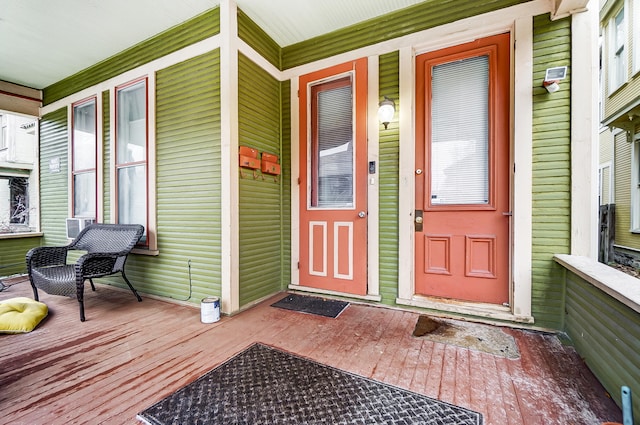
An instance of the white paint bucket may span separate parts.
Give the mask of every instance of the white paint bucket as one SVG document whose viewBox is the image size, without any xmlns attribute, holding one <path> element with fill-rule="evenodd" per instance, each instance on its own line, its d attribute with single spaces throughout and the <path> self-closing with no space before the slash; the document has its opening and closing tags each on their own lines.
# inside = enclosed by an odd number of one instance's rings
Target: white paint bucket
<svg viewBox="0 0 640 425">
<path fill-rule="evenodd" d="M 201 323 L 212 323 L 216 322 L 220 320 L 220 301 L 218 297 L 209 297 L 201 299 Z"/>
</svg>

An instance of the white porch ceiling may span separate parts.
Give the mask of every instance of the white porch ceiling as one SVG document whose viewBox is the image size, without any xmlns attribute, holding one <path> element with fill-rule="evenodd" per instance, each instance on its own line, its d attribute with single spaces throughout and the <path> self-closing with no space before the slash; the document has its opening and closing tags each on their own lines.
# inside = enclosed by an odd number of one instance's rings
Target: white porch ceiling
<svg viewBox="0 0 640 425">
<path fill-rule="evenodd" d="M 39 89 L 47 86 L 79 71 L 220 4 L 219 0 L 3 0 L 0 3 L 0 80 Z M 286 46 L 384 14 L 420 3 L 425 0 L 238 0 L 237 5 L 260 26 L 281 46 Z"/>
</svg>

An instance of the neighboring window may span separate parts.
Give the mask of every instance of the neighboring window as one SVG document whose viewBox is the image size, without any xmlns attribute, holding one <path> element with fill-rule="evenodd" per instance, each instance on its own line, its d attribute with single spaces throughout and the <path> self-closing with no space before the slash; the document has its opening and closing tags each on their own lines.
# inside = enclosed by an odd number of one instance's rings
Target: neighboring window
<svg viewBox="0 0 640 425">
<path fill-rule="evenodd" d="M 97 162 L 96 109 L 96 97 L 73 104 L 72 124 L 73 128 L 72 137 L 72 165 L 71 170 L 72 174 L 73 212 L 73 217 L 91 218 L 96 219 L 96 197 L 97 191 L 96 166 Z"/>
<path fill-rule="evenodd" d="M 123 224 L 142 224 L 145 228 L 145 234 L 141 240 L 141 244 L 147 245 L 148 211 L 148 132 L 147 113 L 148 109 L 147 80 L 143 79 L 116 87 L 116 133 L 115 156 L 116 202 L 116 222 Z"/>
<path fill-rule="evenodd" d="M 354 163 L 353 101 L 351 76 L 337 80 L 318 84 L 311 88 L 312 101 L 311 105 L 312 121 L 312 165 L 311 169 L 312 179 L 312 192 L 311 207 L 349 208 L 354 206 Z"/>
<path fill-rule="evenodd" d="M 31 231 L 30 224 L 30 215 L 31 209 L 29 203 L 29 178 L 16 176 L 0 176 L 0 234 L 7 233 L 27 232 Z"/>
<path fill-rule="evenodd" d="M 633 69 L 634 73 L 640 72 L 640 0 L 633 0 L 632 9 L 633 16 L 631 32 L 633 36 Z"/>
<path fill-rule="evenodd" d="M 609 90 L 610 94 L 627 81 L 627 61 L 626 40 L 627 36 L 624 6 L 615 16 L 612 20 L 610 26 L 610 35 L 611 39 L 610 46 L 611 51 L 610 55 Z"/>
<path fill-rule="evenodd" d="M 0 150 L 5 149 L 8 147 L 7 121 L 6 115 L 4 115 L 0 114 Z"/>
<path fill-rule="evenodd" d="M 599 166 L 599 204 L 603 205 L 612 204 L 612 183 L 611 162 L 607 162 Z"/>
</svg>

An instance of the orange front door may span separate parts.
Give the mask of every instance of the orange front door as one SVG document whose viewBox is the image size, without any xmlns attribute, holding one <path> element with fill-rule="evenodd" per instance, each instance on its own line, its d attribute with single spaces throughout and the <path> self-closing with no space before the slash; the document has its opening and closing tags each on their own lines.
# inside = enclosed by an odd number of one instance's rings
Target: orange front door
<svg viewBox="0 0 640 425">
<path fill-rule="evenodd" d="M 300 120 L 300 205 L 300 285 L 313 288 L 362 295 L 366 294 L 367 286 L 367 143 L 366 134 L 367 66 L 366 58 L 302 76 L 299 83 Z"/>
<path fill-rule="evenodd" d="M 509 34 L 503 34 L 418 56 L 416 60 L 416 181 L 415 288 L 418 295 L 496 304 L 509 303 L 510 214 L 510 156 L 509 152 L 510 42 Z"/>
</svg>

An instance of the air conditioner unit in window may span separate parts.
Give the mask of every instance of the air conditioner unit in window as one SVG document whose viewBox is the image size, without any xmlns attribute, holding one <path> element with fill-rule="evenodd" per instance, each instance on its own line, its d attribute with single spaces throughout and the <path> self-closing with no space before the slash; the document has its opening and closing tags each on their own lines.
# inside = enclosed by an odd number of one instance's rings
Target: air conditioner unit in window
<svg viewBox="0 0 640 425">
<path fill-rule="evenodd" d="M 82 230 L 87 226 L 91 224 L 95 223 L 95 219 L 87 218 L 66 218 L 66 228 L 67 238 L 74 239 L 80 232 Z"/>
</svg>

